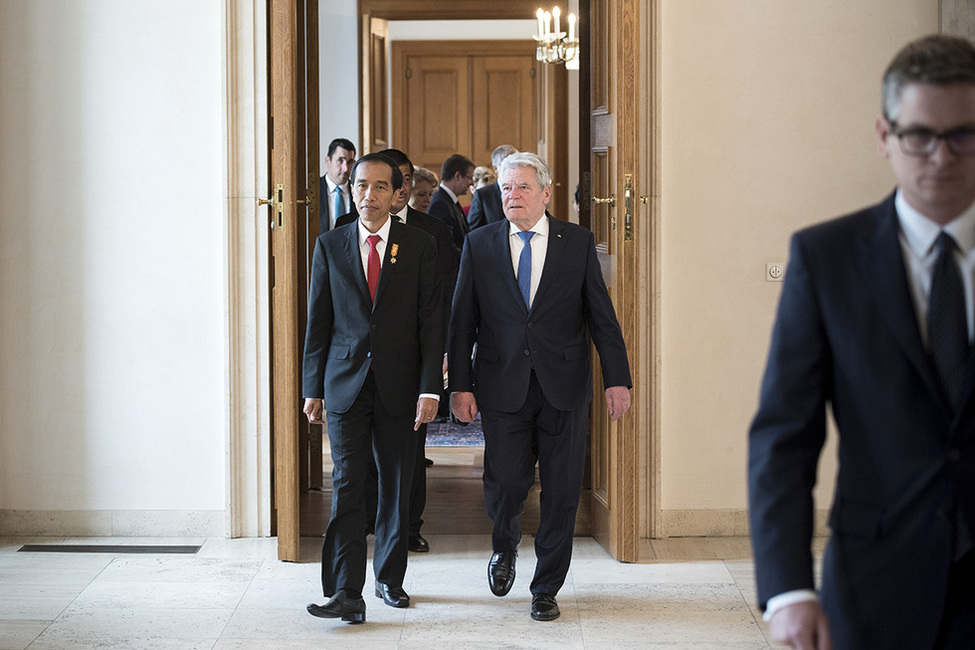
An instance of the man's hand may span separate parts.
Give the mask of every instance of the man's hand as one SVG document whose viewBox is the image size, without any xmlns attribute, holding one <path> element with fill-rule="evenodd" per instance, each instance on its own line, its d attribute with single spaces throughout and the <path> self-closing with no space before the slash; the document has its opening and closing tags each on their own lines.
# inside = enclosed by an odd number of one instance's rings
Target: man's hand
<svg viewBox="0 0 975 650">
<path fill-rule="evenodd" d="M 451 409 L 454 415 L 459 421 L 466 422 L 470 422 L 474 420 L 478 412 L 477 404 L 473 392 L 455 392 L 451 394 Z"/>
<path fill-rule="evenodd" d="M 323 399 L 313 398 L 306 398 L 304 404 L 303 413 L 304 411 L 310 424 L 323 424 L 324 422 L 323 418 L 324 404 Z"/>
<path fill-rule="evenodd" d="M 421 425 L 431 422 L 437 414 L 439 404 L 436 399 L 429 397 L 420 397 L 417 402 L 416 415 L 414 426 L 414 431 L 417 431 Z"/>
<path fill-rule="evenodd" d="M 828 620 L 819 602 L 815 601 L 803 601 L 786 606 L 775 612 L 770 621 L 770 633 L 773 641 L 795 649 L 808 650 L 831 650 L 832 646 L 828 625 Z"/>
<path fill-rule="evenodd" d="M 606 401 L 611 421 L 615 421 L 621 417 L 629 408 L 631 403 L 631 398 L 628 387 L 623 386 L 614 386 L 605 389 Z"/>
</svg>

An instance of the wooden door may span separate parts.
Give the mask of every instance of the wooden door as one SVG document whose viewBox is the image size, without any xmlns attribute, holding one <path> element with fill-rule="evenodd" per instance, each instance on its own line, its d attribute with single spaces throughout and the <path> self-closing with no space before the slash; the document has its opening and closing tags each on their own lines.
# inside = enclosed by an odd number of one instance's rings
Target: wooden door
<svg viewBox="0 0 975 650">
<path fill-rule="evenodd" d="M 296 561 L 299 555 L 299 520 L 298 495 L 308 477 L 310 433 L 301 416 L 300 368 L 303 340 L 310 247 L 318 228 L 317 201 L 318 175 L 317 0 L 268 0 L 269 97 L 271 206 L 269 271 L 271 292 L 271 421 L 273 454 L 272 485 L 274 512 L 272 532 L 278 536 L 278 559 Z"/>
<path fill-rule="evenodd" d="M 406 151 L 414 163 L 439 173 L 442 162 L 451 154 L 460 153 L 469 157 L 478 165 L 490 165 L 490 153 L 500 144 L 511 144 L 521 150 L 534 151 L 538 146 L 537 109 L 537 88 L 535 82 L 534 44 L 530 41 L 459 42 L 455 41 L 399 41 L 392 44 L 393 104 L 393 145 Z"/>
<path fill-rule="evenodd" d="M 619 561 L 638 560 L 641 516 L 641 468 L 645 468 L 642 436 L 647 436 L 646 413 L 641 412 L 641 391 L 651 391 L 638 360 L 643 358 L 640 335 L 649 322 L 650 312 L 640 313 L 640 292 L 646 288 L 637 275 L 637 261 L 644 252 L 638 244 L 641 240 L 635 220 L 636 200 L 634 180 L 639 172 L 637 151 L 638 95 L 635 84 L 639 62 L 639 33 L 630 27 L 640 23 L 638 0 L 592 0 L 581 7 L 581 24 L 589 27 L 583 30 L 583 59 L 582 94 L 587 95 L 582 115 L 589 115 L 587 150 L 581 159 L 589 161 L 589 170 L 584 172 L 581 194 L 589 194 L 588 205 L 582 207 L 581 221 L 593 230 L 600 262 L 626 339 L 634 382 L 634 407 L 616 423 L 610 422 L 604 400 L 601 373 L 594 368 L 595 398 L 591 414 L 590 510 L 596 539 Z"/>
</svg>

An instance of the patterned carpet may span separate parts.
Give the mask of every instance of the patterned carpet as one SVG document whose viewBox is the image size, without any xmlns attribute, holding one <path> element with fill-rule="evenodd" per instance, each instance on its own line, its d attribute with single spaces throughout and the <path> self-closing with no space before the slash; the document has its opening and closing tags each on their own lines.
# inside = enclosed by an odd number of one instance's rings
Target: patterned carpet
<svg viewBox="0 0 975 650">
<path fill-rule="evenodd" d="M 484 442 L 480 419 L 476 419 L 466 426 L 462 426 L 448 422 L 433 422 L 428 425 L 426 445 L 436 447 L 464 447 L 483 446 Z"/>
</svg>

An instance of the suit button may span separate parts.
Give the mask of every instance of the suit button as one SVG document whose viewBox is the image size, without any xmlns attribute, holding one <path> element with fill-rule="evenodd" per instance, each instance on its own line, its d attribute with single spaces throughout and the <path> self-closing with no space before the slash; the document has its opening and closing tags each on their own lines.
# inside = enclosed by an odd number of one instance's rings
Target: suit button
<svg viewBox="0 0 975 650">
<path fill-rule="evenodd" d="M 949 461 L 958 462 L 961 458 L 961 452 L 957 449 L 951 449 L 948 454 Z"/>
<path fill-rule="evenodd" d="M 530 355 L 530 351 L 526 349 L 525 351 L 524 349 L 524 354 L 525 356 L 529 356 Z"/>
<path fill-rule="evenodd" d="M 527 325 L 528 328 L 531 329 L 533 325 L 529 322 Z"/>
<path fill-rule="evenodd" d="M 371 327 L 372 330 L 376 330 L 378 326 L 374 324 L 372 324 Z"/>
</svg>

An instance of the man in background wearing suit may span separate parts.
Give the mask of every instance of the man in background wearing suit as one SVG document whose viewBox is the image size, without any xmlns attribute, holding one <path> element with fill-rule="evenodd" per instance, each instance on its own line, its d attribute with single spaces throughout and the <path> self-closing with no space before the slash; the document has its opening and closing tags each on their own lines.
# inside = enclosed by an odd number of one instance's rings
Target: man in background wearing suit
<svg viewBox="0 0 975 650">
<path fill-rule="evenodd" d="M 759 600 L 775 641 L 797 648 L 975 648 L 975 446 L 975 355 L 970 354 L 975 268 L 975 48 L 968 40 L 934 35 L 906 45 L 893 60 L 883 78 L 883 113 L 876 121 L 880 152 L 888 159 L 897 181 L 897 190 L 880 204 L 794 234 L 758 409 L 749 433 L 749 502 Z M 828 404 L 839 432 L 839 468 L 830 518 L 831 535 L 823 559 L 821 592 L 815 592 L 811 543 L 817 465 L 826 434 Z"/>
<path fill-rule="evenodd" d="M 494 525 L 492 538 L 493 554 L 488 567 L 489 586 L 496 596 L 506 596 L 514 581 L 522 504 L 534 482 L 537 459 L 542 490 L 540 520 L 535 540 L 536 568 L 530 587 L 532 596 L 531 618 L 542 621 L 554 620 L 560 613 L 555 597 L 566 578 L 572 551 L 572 539 L 584 472 L 589 404 L 593 396 L 590 339 L 599 353 L 609 414 L 614 421 L 629 409 L 631 380 L 624 341 L 598 262 L 591 231 L 545 215 L 551 191 L 551 171 L 535 153 L 516 153 L 505 159 L 498 170 L 506 219 L 471 232 L 463 250 L 450 323 L 449 372 L 452 411 L 459 420 L 469 422 L 480 412 L 485 437 L 484 460 L 485 502 Z"/>
<path fill-rule="evenodd" d="M 320 232 L 323 233 L 335 227 L 337 218 L 350 212 L 354 214 L 356 209 L 353 201 L 349 184 L 349 177 L 350 171 L 355 161 L 355 147 L 349 140 L 342 138 L 336 138 L 329 145 L 325 162 L 326 173 L 320 178 Z"/>
<path fill-rule="evenodd" d="M 369 153 L 352 167 L 353 193 L 360 215 L 357 222 L 328 231 L 318 237 L 312 267 L 303 366 L 304 411 L 310 423 L 321 424 L 326 411 L 333 468 L 332 510 L 322 549 L 322 587 L 328 601 L 323 605 L 310 604 L 306 609 L 315 616 L 363 623 L 366 609 L 362 598 L 367 556 L 366 534 L 367 520 L 363 494 L 371 462 L 378 465 L 379 494 L 374 547 L 375 594 L 392 607 L 409 607 L 410 599 L 402 586 L 407 564 L 406 532 L 417 428 L 435 417 L 442 381 L 443 334 L 442 298 L 435 241 L 428 233 L 390 220 L 390 205 L 403 180 L 398 168 L 385 156 Z"/>
<path fill-rule="evenodd" d="M 463 246 L 464 239 L 469 231 L 468 225 L 458 198 L 467 193 L 473 183 L 474 163 L 466 157 L 460 154 L 452 154 L 443 163 L 441 171 L 441 184 L 433 196 L 427 212 L 430 216 L 437 218 L 447 225 L 451 235 L 451 240 L 458 257 Z"/>
<path fill-rule="evenodd" d="M 459 262 L 450 241 L 446 226 L 440 221 L 408 206 L 410 200 L 414 167 L 405 153 L 397 149 L 387 149 L 377 153 L 385 156 L 398 166 L 403 178 L 402 187 L 396 193 L 390 208 L 391 216 L 401 222 L 420 229 L 431 235 L 437 243 L 438 265 L 442 280 L 443 294 L 444 332 L 449 318 L 449 300 L 452 295 Z M 426 472 L 425 451 L 427 424 L 423 422 L 418 430 L 417 449 L 411 490 L 408 543 L 409 550 L 415 552 L 429 552 L 429 545 L 419 532 L 423 523 L 422 516 L 426 501 Z M 366 488 L 367 514 L 375 518 L 377 507 L 375 486 L 371 483 Z M 355 214 L 339 217 L 337 226 L 355 221 Z M 376 477 L 374 464 L 371 476 Z"/>
<path fill-rule="evenodd" d="M 490 223 L 503 220 L 504 216 L 499 183 L 496 181 L 474 192 L 468 218 L 468 223 L 471 230 Z M 501 162 L 508 156 L 518 151 L 513 145 L 504 144 L 495 148 L 491 156 L 492 167 L 497 175 Z"/>
</svg>

